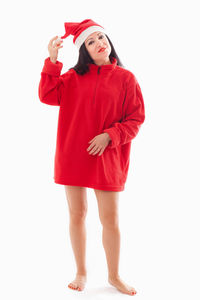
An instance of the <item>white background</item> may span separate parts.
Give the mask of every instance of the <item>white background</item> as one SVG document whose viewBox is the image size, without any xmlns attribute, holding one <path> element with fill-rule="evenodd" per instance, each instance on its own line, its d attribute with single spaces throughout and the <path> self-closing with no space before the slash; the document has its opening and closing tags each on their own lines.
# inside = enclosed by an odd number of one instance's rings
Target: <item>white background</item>
<svg viewBox="0 0 200 300">
<path fill-rule="evenodd" d="M 88 188 L 87 247 L 88 282 L 84 292 L 73 291 L 66 286 L 74 279 L 76 268 L 70 241 L 68 226 L 69 218 L 67 202 L 63 186 L 53 183 L 54 154 L 56 140 L 57 120 L 59 107 L 42 104 L 38 97 L 38 86 L 44 61 L 49 55 L 47 47 L 50 39 L 55 36 L 64 34 L 64 22 L 79 22 L 90 18 L 105 27 L 120 59 L 125 66 L 135 74 L 143 93 L 146 111 L 146 118 L 136 138 L 132 141 L 131 160 L 125 191 L 120 192 L 120 226 L 121 236 L 120 275 L 123 280 L 137 290 L 137 299 L 200 299 L 199 286 L 200 270 L 199 251 L 199 186 L 199 100 L 200 51 L 199 42 L 199 16 L 198 1 L 76 1 L 10 1 L 1 5 L 1 108 L 0 113 L 1 143 L 0 154 L 1 182 L 0 196 L 1 254 L 1 298 L 5 300 L 17 298 L 21 300 L 44 299 L 100 299 L 125 299 L 129 296 L 119 292 L 107 282 L 107 265 L 101 237 L 102 229 L 99 218 L 97 203 L 93 189 Z M 63 62 L 62 74 L 77 63 L 78 51 L 72 41 L 74 37 L 70 36 L 63 43 L 63 48 L 59 50 L 58 60 Z"/>
</svg>

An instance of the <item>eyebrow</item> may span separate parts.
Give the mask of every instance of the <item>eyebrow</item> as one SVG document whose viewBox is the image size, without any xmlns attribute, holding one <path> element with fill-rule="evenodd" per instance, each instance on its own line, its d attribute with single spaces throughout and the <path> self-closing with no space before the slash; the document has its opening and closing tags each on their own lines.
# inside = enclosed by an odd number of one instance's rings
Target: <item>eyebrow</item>
<svg viewBox="0 0 200 300">
<path fill-rule="evenodd" d="M 86 42 L 90 40 L 91 39 L 92 39 L 94 38 L 90 38 L 87 40 L 86 41 Z M 102 34 L 102 32 L 101 32 L 96 35 L 98 35 Z"/>
</svg>

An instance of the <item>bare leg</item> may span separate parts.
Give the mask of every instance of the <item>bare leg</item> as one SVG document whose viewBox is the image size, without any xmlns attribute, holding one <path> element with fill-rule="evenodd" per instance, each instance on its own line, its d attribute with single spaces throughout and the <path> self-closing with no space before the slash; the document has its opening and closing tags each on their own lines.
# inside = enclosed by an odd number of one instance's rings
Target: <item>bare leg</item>
<svg viewBox="0 0 200 300">
<path fill-rule="evenodd" d="M 70 219 L 69 228 L 71 243 L 74 254 L 75 259 L 77 268 L 76 279 L 67 286 L 73 289 L 79 290 L 83 290 L 85 285 L 87 276 L 86 265 L 86 236 L 85 219 L 87 212 L 87 199 L 86 188 L 82 187 L 65 185 L 65 190 L 68 203 Z"/>
<path fill-rule="evenodd" d="M 120 291 L 127 294 L 132 295 L 136 294 L 136 290 L 132 287 L 128 285 L 120 278 L 119 273 L 119 267 L 120 245 L 120 232 L 118 222 L 118 207 L 119 193 L 117 192 L 98 190 L 94 189 L 97 198 L 99 210 L 99 216 L 103 227 L 102 236 L 102 241 L 106 256 L 108 269 L 108 279 L 109 283 L 116 287 Z"/>
</svg>

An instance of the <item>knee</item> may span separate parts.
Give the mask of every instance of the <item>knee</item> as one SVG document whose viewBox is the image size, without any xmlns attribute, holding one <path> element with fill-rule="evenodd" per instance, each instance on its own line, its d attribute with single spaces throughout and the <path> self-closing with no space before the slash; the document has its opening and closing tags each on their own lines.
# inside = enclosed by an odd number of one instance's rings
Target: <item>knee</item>
<svg viewBox="0 0 200 300">
<path fill-rule="evenodd" d="M 118 216 L 117 214 L 107 214 L 100 217 L 100 218 L 102 226 L 107 229 L 114 229 L 118 228 L 119 224 L 117 223 L 119 223 Z"/>
<path fill-rule="evenodd" d="M 70 221 L 74 224 L 80 224 L 84 222 L 87 214 L 87 209 L 82 209 L 78 211 L 70 211 Z"/>
</svg>

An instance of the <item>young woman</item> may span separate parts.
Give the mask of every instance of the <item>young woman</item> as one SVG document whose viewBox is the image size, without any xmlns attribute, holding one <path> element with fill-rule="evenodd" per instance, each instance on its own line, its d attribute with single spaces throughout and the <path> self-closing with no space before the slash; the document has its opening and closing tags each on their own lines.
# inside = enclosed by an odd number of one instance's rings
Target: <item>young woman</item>
<svg viewBox="0 0 200 300">
<path fill-rule="evenodd" d="M 139 85 L 133 73 L 123 67 L 109 38 L 104 28 L 89 18 L 79 23 L 65 23 L 65 35 L 59 40 L 57 36 L 51 39 L 48 46 L 49 56 L 45 61 L 39 85 L 39 95 L 40 101 L 46 104 L 60 106 L 57 133 L 54 174 L 54 182 L 64 185 L 69 208 L 70 218 L 69 228 L 71 241 L 77 268 L 76 278 L 67 286 L 76 290 L 84 290 L 87 274 L 85 257 L 86 239 L 85 219 L 87 211 L 87 205 L 86 188 L 93 188 L 97 199 L 100 219 L 103 229 L 103 245 L 106 255 L 108 270 L 108 282 L 122 292 L 131 295 L 136 294 L 136 290 L 124 282 L 119 275 L 120 233 L 118 222 L 118 210 L 119 192 L 123 191 L 128 173 L 131 144 L 132 139 L 136 136 L 145 118 L 145 111 L 142 93 Z M 62 48 L 62 39 L 70 35 L 74 35 L 73 41 L 79 51 L 78 63 L 65 73 L 60 75 L 63 64 L 57 60 L 58 54 L 58 49 Z"/>
</svg>

